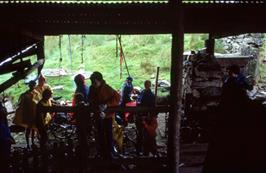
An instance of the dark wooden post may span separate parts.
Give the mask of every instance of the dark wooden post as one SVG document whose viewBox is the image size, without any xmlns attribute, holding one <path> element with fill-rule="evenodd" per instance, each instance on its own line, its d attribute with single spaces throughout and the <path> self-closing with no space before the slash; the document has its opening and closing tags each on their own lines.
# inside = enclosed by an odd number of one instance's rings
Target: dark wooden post
<svg viewBox="0 0 266 173">
<path fill-rule="evenodd" d="M 173 12 L 173 22 L 177 21 L 173 27 L 174 29 L 172 35 L 172 39 L 171 62 L 171 75 L 170 80 L 171 78 L 170 103 L 170 107 L 171 105 L 168 124 L 168 146 L 167 150 L 168 162 L 169 172 L 174 173 L 179 173 L 180 147 L 179 143 L 180 129 L 181 110 L 182 94 L 182 81 L 183 59 L 184 33 L 183 24 L 183 20 L 182 7 L 181 0 L 177 0 L 174 2 L 170 1 L 171 5 L 177 6 L 174 8 L 172 8 Z"/>
<path fill-rule="evenodd" d="M 209 56 L 214 56 L 215 43 L 215 39 L 213 37 L 211 33 L 209 33 L 209 37 L 207 41 L 206 39 L 206 52 L 207 52 Z"/>
</svg>

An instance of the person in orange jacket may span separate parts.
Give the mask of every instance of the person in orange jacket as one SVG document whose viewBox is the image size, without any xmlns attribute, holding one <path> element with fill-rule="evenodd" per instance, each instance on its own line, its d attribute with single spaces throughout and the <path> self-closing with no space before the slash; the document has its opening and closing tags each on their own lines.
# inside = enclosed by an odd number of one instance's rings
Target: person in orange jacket
<svg viewBox="0 0 266 173">
<path fill-rule="evenodd" d="M 95 111 L 95 116 L 98 130 L 97 141 L 97 147 L 98 153 L 101 157 L 106 158 L 111 158 L 113 157 L 115 152 L 114 149 L 114 145 L 112 128 L 112 124 L 115 114 L 116 113 L 105 113 L 104 111 L 107 107 L 112 106 L 119 106 L 120 96 L 116 90 L 115 90 L 107 84 L 106 83 L 101 73 L 97 71 L 95 71 L 90 75 L 91 85 L 88 99 L 90 105 Z"/>
<path fill-rule="evenodd" d="M 16 111 L 15 117 L 13 123 L 20 126 L 25 127 L 25 137 L 28 150 L 30 147 L 29 142 L 29 138 L 31 134 L 31 139 L 32 145 L 35 145 L 34 141 L 35 135 L 36 130 L 37 132 L 36 123 L 36 111 L 37 103 L 41 100 L 41 96 L 39 92 L 35 89 L 36 83 L 35 81 L 30 81 L 29 84 L 29 89 L 25 92 L 20 95 L 18 103 L 18 107 Z"/>
<path fill-rule="evenodd" d="M 38 83 L 36 87 L 35 88 L 36 92 L 37 91 L 42 95 L 44 90 L 48 89 L 53 92 L 51 87 L 48 83 L 47 85 L 46 78 L 44 77 L 45 76 L 41 74 L 38 79 Z"/>
</svg>

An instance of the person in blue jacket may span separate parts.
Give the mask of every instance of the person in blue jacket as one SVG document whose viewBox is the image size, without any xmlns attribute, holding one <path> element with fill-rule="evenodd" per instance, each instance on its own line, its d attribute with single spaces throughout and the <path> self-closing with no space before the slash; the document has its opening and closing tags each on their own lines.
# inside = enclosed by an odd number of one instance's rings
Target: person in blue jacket
<svg viewBox="0 0 266 173">
<path fill-rule="evenodd" d="M 79 74 L 74 77 L 74 81 L 76 85 L 76 87 L 75 94 L 79 94 L 78 93 L 83 95 L 85 103 L 86 102 L 88 102 L 89 88 L 86 84 L 85 81 L 85 77 L 81 74 Z M 74 103 L 72 104 L 75 104 L 75 101 L 74 99 L 73 101 Z M 75 99 L 75 95 L 74 98 Z"/>
<path fill-rule="evenodd" d="M 133 91 L 133 78 L 130 76 L 129 75 L 126 79 L 125 83 L 123 85 L 121 92 L 121 96 L 119 104 L 121 107 L 125 107 L 127 103 L 128 103 L 132 101 L 131 99 L 131 95 Z M 125 113 L 118 113 L 119 116 L 117 118 L 122 121 L 122 123 L 126 124 L 126 120 Z"/>
<path fill-rule="evenodd" d="M 126 102 L 127 103 L 131 101 L 131 97 L 130 99 L 133 89 L 133 78 L 129 76 L 130 77 L 127 77 L 125 82 L 122 88 L 121 95 L 120 106 L 126 106 Z"/>
</svg>

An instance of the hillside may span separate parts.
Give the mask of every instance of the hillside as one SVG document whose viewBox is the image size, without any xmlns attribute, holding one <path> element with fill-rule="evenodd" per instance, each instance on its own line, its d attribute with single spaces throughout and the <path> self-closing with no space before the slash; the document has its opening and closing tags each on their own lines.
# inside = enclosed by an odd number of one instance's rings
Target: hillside
<svg viewBox="0 0 266 173">
<path fill-rule="evenodd" d="M 54 95 L 57 96 L 62 96 L 66 99 L 71 99 L 75 86 L 73 80 L 73 75 L 78 73 L 81 69 L 86 71 L 87 74 L 96 70 L 102 72 L 105 80 L 109 84 L 116 89 L 120 89 L 124 80 L 127 76 L 127 73 L 124 62 L 122 68 L 122 78 L 120 78 L 120 58 L 116 56 L 116 35 L 87 35 L 83 37 L 83 47 L 82 44 L 82 35 L 63 35 L 61 38 L 61 44 L 62 62 L 60 63 L 59 58 L 60 60 L 59 36 L 49 36 L 45 37 L 45 54 L 46 60 L 44 68 L 44 73 L 46 69 L 57 69 L 62 68 L 66 71 L 73 74 L 69 76 L 53 77 L 47 77 L 48 83 L 53 87 L 59 85 L 64 85 L 64 90 L 55 90 Z M 169 80 L 170 76 L 171 39 L 171 35 L 122 35 L 122 45 L 126 59 L 130 74 L 134 78 L 133 82 L 135 86 L 143 87 L 143 82 L 148 79 L 153 81 L 156 73 L 156 67 L 160 66 L 160 74 L 159 78 Z M 185 35 L 185 50 L 196 50 L 203 47 L 207 35 Z M 23 81 L 22 81 L 8 89 L 5 93 L 14 97 L 14 103 L 20 94 L 27 89 Z M 7 78 L 7 75 L 1 77 L 1 81 Z M 82 62 L 82 52 L 83 54 L 83 65 Z M 91 83 L 87 80 L 88 85 Z"/>
</svg>

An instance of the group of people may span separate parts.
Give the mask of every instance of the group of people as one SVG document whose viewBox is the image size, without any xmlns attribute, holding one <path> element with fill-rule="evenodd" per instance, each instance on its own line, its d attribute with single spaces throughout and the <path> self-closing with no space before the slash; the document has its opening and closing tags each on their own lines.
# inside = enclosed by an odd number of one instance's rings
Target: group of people
<svg viewBox="0 0 266 173">
<path fill-rule="evenodd" d="M 135 123 L 137 130 L 137 144 L 136 146 L 137 154 L 142 154 L 147 155 L 150 153 L 154 155 L 158 154 L 157 153 L 156 138 L 156 130 L 158 126 L 157 118 L 157 114 L 155 113 L 147 112 L 149 113 L 141 113 L 137 114 L 135 118 L 136 118 Z M 155 96 L 151 89 L 151 81 L 147 79 L 144 83 L 144 89 L 139 93 L 138 94 L 136 101 L 136 106 L 141 107 L 155 107 Z M 127 106 L 131 101 L 132 103 L 131 95 L 134 91 L 134 88 L 132 82 L 133 82 L 133 78 L 128 76 L 122 88 L 121 95 L 122 95 L 120 103 L 121 106 Z M 125 123 L 127 120 L 126 114 L 122 114 L 122 118 Z"/>
<path fill-rule="evenodd" d="M 74 81 L 76 85 L 76 89 L 73 96 L 72 105 L 74 106 L 78 106 L 86 104 L 92 108 L 95 121 L 94 125 L 97 129 L 96 139 L 98 156 L 105 158 L 112 158 L 116 156 L 116 151 L 114 147 L 116 140 L 113 133 L 114 125 L 125 125 L 117 123 L 116 119 L 116 115 L 121 117 L 121 119 L 125 119 L 125 114 L 117 113 L 105 112 L 106 108 L 112 106 L 119 106 L 123 107 L 132 101 L 131 96 L 133 89 L 133 78 L 128 76 L 122 88 L 121 95 L 114 89 L 105 82 L 101 73 L 96 71 L 90 75 L 91 85 L 87 86 L 85 78 L 82 74 L 79 74 L 74 77 Z M 27 146 L 30 149 L 30 136 L 31 138 L 31 144 L 35 145 L 35 139 L 38 135 L 41 148 L 47 145 L 48 139 L 47 129 L 54 114 L 47 112 L 43 112 L 42 107 L 45 106 L 52 106 L 52 89 L 46 82 L 44 76 L 41 75 L 38 81 L 38 86 L 35 81 L 29 81 L 29 89 L 20 96 L 18 106 L 15 117 L 13 122 L 18 125 L 25 127 L 25 135 Z M 151 151 L 154 155 L 156 152 L 155 131 L 157 127 L 156 115 L 143 113 L 138 116 L 136 124 L 138 132 L 138 153 L 143 152 L 147 155 Z M 89 117 L 87 112 L 81 112 L 79 109 L 73 116 L 77 123 L 78 137 L 79 143 L 85 146 L 83 153 L 87 153 L 86 141 L 88 134 L 88 129 Z M 144 84 L 145 89 L 140 93 L 137 102 L 137 106 L 147 106 L 151 107 L 155 106 L 155 97 L 151 89 L 151 82 L 147 80 Z M 148 140 L 152 142 L 145 142 Z"/>
<path fill-rule="evenodd" d="M 35 146 L 35 139 L 38 133 L 38 136 L 39 134 L 41 140 L 41 144 L 44 144 L 46 140 L 47 136 L 46 132 L 44 129 L 48 126 L 50 119 L 51 121 L 51 117 L 50 113 L 44 114 L 36 109 L 42 105 L 52 106 L 51 100 L 52 92 L 51 88 L 46 82 L 46 80 L 43 75 L 40 75 L 38 80 L 38 84 L 37 86 L 35 81 L 30 81 L 28 85 L 29 89 L 25 92 L 20 95 L 18 103 L 18 107 L 16 110 L 15 117 L 13 121 L 14 124 L 21 126 L 25 128 L 25 135 L 27 146 L 27 148 L 30 148 L 30 144 L 29 139 L 31 135 L 31 144 Z"/>
<path fill-rule="evenodd" d="M 133 79 L 131 76 L 127 77 L 120 94 L 106 83 L 101 73 L 96 71 L 91 74 L 90 78 L 91 82 L 91 86 L 89 88 L 85 83 L 85 77 L 79 74 L 74 78 L 77 88 L 75 92 L 75 96 L 79 96 L 82 95 L 84 99 L 80 99 L 81 101 L 89 104 L 94 111 L 94 116 L 96 120 L 97 134 L 96 138 L 97 146 L 98 156 L 106 158 L 112 158 L 116 156 L 116 149 L 114 148 L 114 144 L 117 143 L 118 147 L 122 147 L 121 139 L 117 139 L 117 136 L 113 133 L 118 124 L 123 126 L 125 122 L 125 113 L 105 113 L 105 108 L 112 106 L 118 106 L 125 107 L 128 103 L 132 101 L 131 96 L 134 88 L 132 83 Z M 141 114 L 136 117 L 147 117 L 142 119 L 140 126 L 137 122 L 138 136 L 138 143 L 140 147 L 143 146 L 145 149 L 145 153 L 150 153 L 148 152 L 156 153 L 156 144 L 155 140 L 157 124 L 156 115 Z M 151 107 L 155 106 L 155 97 L 151 90 L 151 82 L 146 80 L 144 84 L 145 88 L 140 94 L 137 101 L 137 106 L 147 106 Z M 152 139 L 147 137 L 145 139 L 149 140 L 150 139 L 153 141 L 151 146 L 146 144 L 141 140 L 144 138 L 143 131 L 147 131 L 150 135 L 151 130 L 155 131 L 152 133 Z M 118 117 L 123 120 L 119 123 L 116 121 Z M 82 131 L 86 134 L 86 130 L 81 128 L 81 132 Z M 74 103 L 78 104 L 75 98 L 74 96 Z M 87 125 L 83 123 L 83 127 Z M 150 136 L 147 133 L 146 136 Z M 87 135 L 81 135 L 82 137 Z M 82 141 L 82 138 L 79 139 Z M 85 120 L 84 122 L 89 120 Z"/>
</svg>

